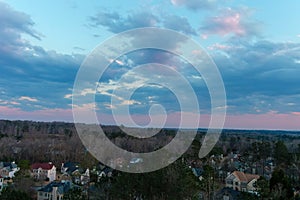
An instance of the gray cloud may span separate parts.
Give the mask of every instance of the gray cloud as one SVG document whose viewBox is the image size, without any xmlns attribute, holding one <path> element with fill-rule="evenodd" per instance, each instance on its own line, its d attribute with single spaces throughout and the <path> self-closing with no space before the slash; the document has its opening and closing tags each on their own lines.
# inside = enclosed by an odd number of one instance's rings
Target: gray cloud
<svg viewBox="0 0 300 200">
<path fill-rule="evenodd" d="M 27 41 L 22 38 L 22 34 L 27 34 L 37 39 L 41 39 L 41 35 L 34 30 L 34 23 L 27 14 L 13 10 L 10 6 L 0 1 L 0 84 L 5 94 L 1 95 L 1 99 L 8 101 L 14 100 L 17 101 L 20 96 L 25 96 L 34 97 L 42 101 L 33 103 L 39 108 L 46 107 L 54 107 L 67 106 L 68 102 L 63 98 L 65 94 L 69 92 L 69 88 L 72 88 L 74 77 L 75 79 L 76 71 L 84 57 L 78 54 L 70 55 L 66 55 L 60 54 L 54 51 L 46 51 L 41 47 L 32 45 Z M 26 109 L 33 109 L 35 108 L 25 104 L 16 105 Z"/>
<path fill-rule="evenodd" d="M 41 39 L 41 34 L 34 30 L 33 27 L 34 23 L 30 17 L 30 16 L 24 13 L 13 10 L 11 7 L 3 2 L 0 2 L 0 48 L 8 48 L 16 44 L 21 44 L 25 42 L 21 40 L 21 34 L 24 33 L 29 35 L 37 39 Z"/>
<path fill-rule="evenodd" d="M 114 33 L 118 33 L 129 29 L 145 27 L 154 26 L 159 22 L 159 19 L 151 13 L 146 11 L 133 13 L 131 14 L 126 17 L 121 16 L 116 12 L 101 11 L 96 14 L 96 15 L 89 18 L 91 26 L 96 27 L 101 26 L 105 27 L 110 31 Z"/>
<path fill-rule="evenodd" d="M 196 31 L 190 24 L 187 18 L 185 17 L 174 15 L 167 15 L 161 16 L 155 15 L 147 11 L 142 11 L 131 13 L 126 16 L 121 16 L 116 12 L 100 11 L 94 16 L 90 16 L 89 21 L 91 26 L 97 28 L 100 26 L 107 28 L 107 30 L 114 33 L 118 33 L 124 31 L 135 28 L 152 27 L 159 27 L 161 26 L 190 35 L 197 35 Z"/>
<path fill-rule="evenodd" d="M 169 15 L 165 17 L 163 21 L 163 24 L 165 28 L 173 29 L 173 30 L 182 32 L 183 33 L 190 35 L 195 35 L 197 34 L 194 28 L 189 23 L 187 18 L 175 15 Z"/>
<path fill-rule="evenodd" d="M 300 92 L 300 81 L 299 77 L 300 71 L 300 64 L 296 62 L 300 57 L 300 44 L 296 43 L 276 43 L 268 41 L 259 41 L 255 42 L 251 41 L 246 42 L 244 41 L 237 42 L 235 39 L 235 42 L 231 41 L 226 44 L 228 47 L 212 54 L 215 61 L 222 73 L 228 96 L 228 102 L 232 107 L 232 111 L 244 113 L 268 110 L 274 110 L 282 112 L 288 112 L 294 110 L 300 110 L 300 105 L 298 100 Z"/>
</svg>

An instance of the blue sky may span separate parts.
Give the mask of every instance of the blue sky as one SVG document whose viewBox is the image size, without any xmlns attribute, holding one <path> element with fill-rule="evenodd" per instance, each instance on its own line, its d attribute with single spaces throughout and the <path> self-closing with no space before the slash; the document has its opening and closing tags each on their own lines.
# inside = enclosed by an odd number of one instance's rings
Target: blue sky
<svg viewBox="0 0 300 200">
<path fill-rule="evenodd" d="M 155 0 L 127 1 L 123 4 L 118 1 L 58 1 L 8 0 L 0 2 L 0 118 L 9 119 L 25 119 L 55 121 L 72 121 L 71 102 L 72 90 L 77 71 L 84 58 L 99 44 L 115 34 L 131 29 L 151 26 L 172 29 L 185 34 L 197 41 L 210 55 L 218 67 L 223 78 L 227 96 L 227 115 L 226 128 L 300 129 L 300 31 L 298 23 L 300 3 L 296 1 L 275 1 L 195 0 Z M 111 88 L 126 69 L 130 70 L 133 65 L 145 64 L 153 61 L 169 65 L 183 67 L 181 73 L 187 76 L 195 89 L 202 92 L 198 97 L 201 111 L 209 118 L 209 96 L 201 81 L 193 85 L 193 79 L 198 80 L 185 62 L 168 53 L 145 49 L 143 52 L 133 52 L 120 58 L 112 63 L 103 80 L 102 89 L 96 100 L 104 123 L 112 123 L 110 117 L 112 109 L 109 105 L 110 96 L 101 92 L 111 92 L 107 88 Z M 134 95 L 132 101 L 127 103 L 143 124 L 152 101 L 164 105 L 171 115 L 178 111 L 178 103 L 173 94 L 162 88 L 143 87 Z"/>
</svg>

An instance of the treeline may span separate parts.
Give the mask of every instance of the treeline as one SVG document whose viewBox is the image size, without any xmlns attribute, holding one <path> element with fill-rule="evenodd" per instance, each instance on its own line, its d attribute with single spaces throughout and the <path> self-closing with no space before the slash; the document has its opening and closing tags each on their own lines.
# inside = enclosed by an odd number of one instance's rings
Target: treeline
<svg viewBox="0 0 300 200">
<path fill-rule="evenodd" d="M 67 161 L 80 162 L 88 166 L 96 162 L 83 145 L 77 134 L 75 127 L 73 123 L 55 122 L 14 121 L 4 120 L 0 120 L 0 144 L 1 148 L 0 155 L 0 159 L 4 161 L 21 160 L 29 160 L 31 163 L 36 162 L 46 162 L 51 161 L 58 165 Z M 248 131 L 224 130 L 216 147 L 225 155 L 231 152 L 237 152 L 241 154 L 255 155 L 255 152 L 264 152 L 271 156 L 274 152 L 267 149 L 258 149 L 261 148 L 266 148 L 270 145 L 270 149 L 274 150 L 278 141 L 282 141 L 286 148 L 285 155 L 281 156 L 275 152 L 274 157 L 279 156 L 279 160 L 285 160 L 287 157 L 289 162 L 295 160 L 294 153 L 298 152 L 300 141 L 300 134 L 294 134 L 297 132 L 283 132 L 283 134 L 277 134 L 273 131 Z M 118 126 L 102 126 L 107 136 L 118 146 L 129 151 L 138 152 L 151 152 L 164 146 L 170 142 L 176 134 L 176 130 L 172 129 L 166 129 L 160 130 L 158 134 L 152 137 L 145 139 L 141 139 L 135 138 L 126 134 Z M 205 131 L 199 130 L 196 138 L 191 147 L 187 153 L 193 157 L 197 157 Z M 132 129 L 129 131 L 138 131 L 142 133 L 148 130 L 142 129 Z M 263 144 L 258 147 L 254 144 Z M 257 159 L 261 156 L 253 156 Z M 265 142 L 269 142 L 267 146 Z"/>
<path fill-rule="evenodd" d="M 72 136 L 75 132 L 75 127 L 73 123 L 57 122 L 44 122 L 24 121 L 20 121 L 0 120 L 0 137 L 7 136 L 13 136 L 17 138 L 21 138 L 25 134 L 58 134 Z"/>
<path fill-rule="evenodd" d="M 70 161 L 75 162 L 79 162 L 86 167 L 90 167 L 97 163 L 96 159 L 91 156 L 84 145 L 82 143 L 77 133 L 73 123 L 53 122 L 14 121 L 4 120 L 0 120 L 0 147 L 1 145 L 0 158 L 1 161 L 10 161 L 27 160 L 31 163 L 38 162 L 53 162 L 56 166 L 60 166 L 64 162 Z M 126 134 L 117 126 L 102 126 L 102 128 L 111 141 L 121 148 L 131 151 L 138 152 L 149 152 L 159 148 L 165 145 L 171 140 L 176 133 L 172 130 L 162 130 L 155 136 L 148 139 L 138 139 Z M 130 129 L 130 131 L 140 131 L 143 135 L 143 131 L 136 129 Z"/>
</svg>

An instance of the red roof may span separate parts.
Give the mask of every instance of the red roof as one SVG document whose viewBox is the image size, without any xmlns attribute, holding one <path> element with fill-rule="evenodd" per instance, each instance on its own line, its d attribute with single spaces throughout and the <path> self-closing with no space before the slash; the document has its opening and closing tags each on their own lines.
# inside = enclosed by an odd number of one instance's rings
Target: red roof
<svg viewBox="0 0 300 200">
<path fill-rule="evenodd" d="M 259 179 L 260 176 L 258 175 L 250 174 L 246 174 L 242 172 L 238 171 L 234 171 L 233 173 L 235 176 L 236 177 L 242 182 L 247 182 L 247 183 L 253 180 L 254 179 Z"/>
<path fill-rule="evenodd" d="M 35 163 L 31 165 L 31 169 L 35 169 L 42 168 L 44 170 L 48 170 L 52 169 L 54 165 L 50 163 Z"/>
</svg>

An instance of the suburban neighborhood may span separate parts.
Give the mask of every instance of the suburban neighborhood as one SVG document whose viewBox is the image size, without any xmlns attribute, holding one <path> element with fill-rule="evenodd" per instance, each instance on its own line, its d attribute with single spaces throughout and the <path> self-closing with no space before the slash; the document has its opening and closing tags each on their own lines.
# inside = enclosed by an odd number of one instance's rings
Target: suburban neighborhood
<svg viewBox="0 0 300 200">
<path fill-rule="evenodd" d="M 29 199 L 47 200 L 68 199 L 76 200 L 91 199 L 137 199 L 141 200 L 148 199 L 194 199 L 205 200 L 263 199 L 299 199 L 300 191 L 300 137 L 297 132 L 293 132 L 237 130 L 224 130 L 219 140 L 209 154 L 200 159 L 198 155 L 202 140 L 205 135 L 205 130 L 199 129 L 196 137 L 189 149 L 178 159 L 174 163 L 170 162 L 169 166 L 153 172 L 137 174 L 126 173 L 114 168 L 137 168 L 145 162 L 142 158 L 134 156 L 128 159 L 121 157 L 110 158 L 108 153 L 108 166 L 99 161 L 89 153 L 76 134 L 74 124 L 53 122 L 53 123 L 25 121 L 0 121 L 0 129 L 1 133 L 0 144 L 1 148 L 0 155 L 0 199 L 10 199 L 14 197 L 18 200 Z M 158 148 L 164 145 L 174 137 L 177 131 L 170 129 L 161 130 L 157 136 L 146 142 L 141 142 L 126 135 L 116 126 L 102 126 L 108 138 L 117 145 L 130 151 L 151 151 L 153 147 Z"/>
<path fill-rule="evenodd" d="M 188 171 L 179 170 L 187 176 L 191 175 L 198 185 L 195 191 L 196 199 L 201 199 L 205 200 L 212 199 L 228 200 L 241 199 L 255 199 L 259 198 L 263 199 L 269 195 L 269 191 L 278 192 L 274 185 L 274 190 L 270 188 L 270 184 L 277 184 L 273 178 L 281 173 L 285 178 L 299 183 L 299 178 L 300 172 L 295 164 L 288 167 L 284 164 L 288 160 L 277 160 L 280 159 L 288 159 L 283 157 L 273 157 L 271 153 L 246 151 L 242 154 L 236 149 L 224 155 L 224 151 L 219 147 L 214 148 L 210 155 L 203 159 L 196 159 L 189 155 L 190 149 L 185 156 L 175 162 Z M 15 189 L 20 176 L 26 177 L 31 180 L 29 199 L 46 200 L 83 199 L 101 199 L 97 194 L 101 193 L 102 196 L 109 195 L 109 191 L 112 186 L 115 179 L 122 177 L 122 173 L 102 164 L 100 162 L 90 167 L 83 167 L 80 162 L 68 161 L 55 165 L 55 161 L 30 163 L 23 160 L 18 166 L 18 161 L 4 162 L 0 162 L 0 196 L 7 190 Z M 284 183 L 280 180 L 276 180 L 282 187 L 280 190 L 289 198 L 299 199 L 300 188 L 290 186 L 292 190 L 288 192 L 283 184 L 292 184 L 290 183 Z M 110 162 L 126 167 L 131 167 L 143 162 L 143 160 L 139 158 L 132 159 L 126 164 L 122 158 L 117 159 Z M 282 142 L 276 142 L 274 151 L 280 154 L 285 154 L 286 148 Z M 268 148 L 269 143 L 252 143 L 253 148 Z M 253 157 L 259 154 L 259 158 L 253 162 Z M 276 146 L 282 146 L 277 151 Z M 290 153 L 284 155 L 290 157 Z"/>
</svg>

